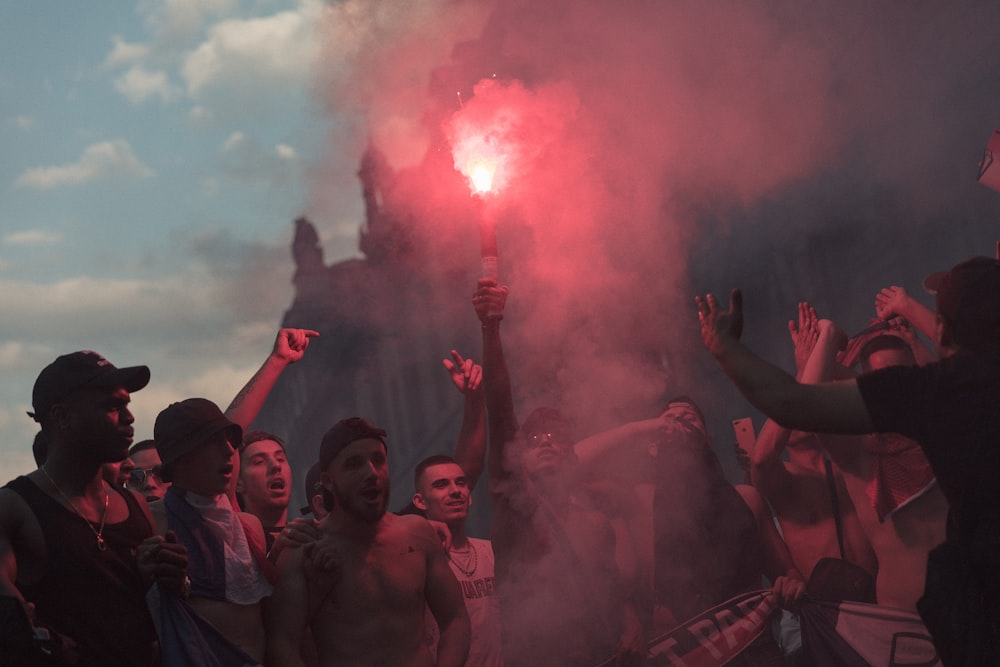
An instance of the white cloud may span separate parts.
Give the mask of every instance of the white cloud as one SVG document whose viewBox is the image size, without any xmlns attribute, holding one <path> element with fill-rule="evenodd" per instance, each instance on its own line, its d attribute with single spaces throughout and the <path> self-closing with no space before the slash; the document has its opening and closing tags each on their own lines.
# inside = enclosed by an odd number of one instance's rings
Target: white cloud
<svg viewBox="0 0 1000 667">
<path fill-rule="evenodd" d="M 37 245 L 58 243 L 63 240 L 63 235 L 59 233 L 42 231 L 43 230 L 27 230 L 19 232 L 14 232 L 7 234 L 2 238 L 5 245 Z"/>
<path fill-rule="evenodd" d="M 0 369 L 6 371 L 23 368 L 23 359 L 40 355 L 44 356 L 49 354 L 49 349 L 44 345 L 27 342 L 13 341 L 0 342 Z"/>
<path fill-rule="evenodd" d="M 120 138 L 109 141 L 93 144 L 85 148 L 79 160 L 74 163 L 55 166 L 30 168 L 15 179 L 14 186 L 40 189 L 49 189 L 65 185 L 79 184 L 99 180 L 148 178 L 153 175 L 153 171 L 137 159 L 128 143 Z"/>
<path fill-rule="evenodd" d="M 156 413 L 170 402 L 198 394 L 226 405 L 264 360 L 270 350 L 283 308 L 291 301 L 291 287 L 286 278 L 290 268 L 286 249 L 250 248 L 232 240 L 189 237 L 182 242 L 199 245 L 203 255 L 178 267 L 174 275 L 127 280 L 80 277 L 48 284 L 0 279 L 0 312 L 4 312 L 4 330 L 0 345 L 0 372 L 4 377 L 0 404 L 10 410 L 6 416 L 0 409 L 0 428 L 5 442 L 30 444 L 35 426 L 24 414 L 36 373 L 58 355 L 77 349 L 96 349 L 118 365 L 148 364 L 153 372 L 151 385 L 132 397 L 138 437 L 150 437 Z M 10 461 L 6 451 L 0 458 L 0 471 Z M 9 416 L 9 429 L 3 424 Z M 24 470 L 13 470 L 9 477 Z"/>
<path fill-rule="evenodd" d="M 104 65 L 109 68 L 113 68 L 140 61 L 146 58 L 149 53 L 149 49 L 147 45 L 136 43 L 127 43 L 119 34 L 112 37 L 113 46 L 111 51 L 106 58 Z"/>
<path fill-rule="evenodd" d="M 140 104 L 153 97 L 158 97 L 163 101 L 172 101 L 179 93 L 179 89 L 169 82 L 167 73 L 162 70 L 149 70 L 140 65 L 133 65 L 126 73 L 118 77 L 114 83 L 116 90 L 127 98 L 134 104 Z"/>
<path fill-rule="evenodd" d="M 313 63 L 319 52 L 319 35 L 316 30 L 323 8 L 322 4 L 313 0 L 306 0 L 297 10 L 278 13 L 267 17 L 225 20 L 212 27 L 206 40 L 187 56 L 181 70 L 189 95 L 196 98 L 211 91 L 250 93 L 264 90 L 301 88 L 307 84 Z"/>
<path fill-rule="evenodd" d="M 37 122 L 33 117 L 21 115 L 8 120 L 9 124 L 19 130 L 26 131 L 33 129 L 37 126 Z"/>
<path fill-rule="evenodd" d="M 153 32 L 155 41 L 161 44 L 168 45 L 189 40 L 197 36 L 208 19 L 229 14 L 238 8 L 238 2 L 234 0 L 146 0 L 140 4 L 140 11 L 146 14 L 146 26 Z"/>
</svg>

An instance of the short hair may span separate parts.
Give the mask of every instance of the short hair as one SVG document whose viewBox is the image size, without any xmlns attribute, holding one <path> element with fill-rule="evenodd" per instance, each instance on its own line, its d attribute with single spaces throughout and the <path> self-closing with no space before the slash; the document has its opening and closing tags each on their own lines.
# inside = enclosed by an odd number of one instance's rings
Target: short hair
<svg viewBox="0 0 1000 667">
<path fill-rule="evenodd" d="M 862 363 L 866 362 L 872 354 L 882 351 L 903 351 L 907 353 L 912 357 L 913 353 L 912 349 L 908 342 L 899 336 L 891 334 L 880 334 L 867 341 L 862 347 L 859 353 L 859 358 Z"/>
<path fill-rule="evenodd" d="M 155 441 L 151 439 L 147 439 L 134 444 L 128 451 L 128 456 L 130 457 L 135 453 L 149 449 L 156 449 Z"/>
<path fill-rule="evenodd" d="M 424 459 L 417 464 L 414 475 L 414 488 L 419 487 L 421 477 L 429 467 L 436 465 L 449 464 L 449 463 L 458 465 L 457 461 L 451 456 L 439 454 L 430 456 Z"/>
<path fill-rule="evenodd" d="M 256 442 L 269 440 L 278 443 L 284 451 L 286 450 L 286 446 L 283 440 L 278 436 L 262 430 L 257 429 L 245 432 L 242 442 L 241 453 L 251 444 Z"/>
<path fill-rule="evenodd" d="M 667 401 L 667 408 L 675 404 L 683 404 L 688 406 L 696 413 L 703 425 L 707 426 L 707 422 L 703 413 L 697 403 L 693 399 L 686 395 L 678 395 Z"/>
</svg>

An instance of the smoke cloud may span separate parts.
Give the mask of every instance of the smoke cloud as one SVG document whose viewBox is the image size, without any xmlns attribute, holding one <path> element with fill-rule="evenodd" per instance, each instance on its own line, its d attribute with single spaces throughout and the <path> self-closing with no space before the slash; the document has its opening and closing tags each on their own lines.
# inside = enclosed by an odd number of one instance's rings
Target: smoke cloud
<svg viewBox="0 0 1000 667">
<path fill-rule="evenodd" d="M 692 296 L 712 290 L 723 299 L 732 287 L 743 287 L 748 316 L 744 337 L 752 348 L 790 369 L 792 360 L 785 324 L 803 299 L 850 332 L 864 328 L 874 314 L 873 296 L 892 283 L 919 295 L 922 276 L 975 254 L 992 254 L 1000 197 L 975 183 L 977 161 L 993 127 L 1000 124 L 1000 38 L 1000 4 L 986 1 L 885 3 L 787 0 L 610 3 L 582 0 L 435 1 L 405 4 L 355 0 L 331 5 L 325 61 L 353 65 L 320 72 L 317 88 L 326 110 L 342 120 L 331 132 L 329 158 L 316 182 L 310 215 L 319 223 L 339 218 L 326 193 L 338 166 L 371 144 L 383 152 L 390 173 L 379 198 L 384 214 L 400 222 L 399 241 L 422 256 L 416 276 L 438 309 L 427 316 L 438 322 L 469 322 L 457 339 L 475 340 L 478 329 L 469 301 L 479 264 L 476 228 L 487 204 L 496 217 L 501 281 L 511 287 L 503 332 L 520 417 L 539 405 L 557 406 L 573 421 L 580 436 L 658 414 L 672 395 L 689 394 L 705 412 L 716 450 L 730 479 L 737 479 L 730 420 L 758 414 L 740 398 L 701 346 Z M 463 151 L 476 136 L 499 163 L 488 204 L 470 194 Z M 647 577 L 654 546 L 646 534 L 639 569 Z M 674 479 L 685 480 L 687 469 L 674 457 Z M 392 313 L 372 313 L 371 321 L 391 321 Z M 653 503 L 647 478 L 642 506 Z M 686 516 L 692 527 L 705 524 L 701 517 Z M 687 482 L 713 482 L 700 472 Z M 461 352 L 478 359 L 478 348 Z"/>
<path fill-rule="evenodd" d="M 700 402 L 722 443 L 732 442 L 728 420 L 754 413 L 738 399 L 699 345 L 692 303 L 694 293 L 743 286 L 747 298 L 749 343 L 788 367 L 792 358 L 783 325 L 803 298 L 850 330 L 867 325 L 874 293 L 887 284 L 903 284 L 917 294 L 922 276 L 972 254 L 990 254 L 995 233 L 987 223 L 1000 212 L 998 197 L 975 183 L 976 162 L 993 126 L 1000 123 L 997 41 L 992 33 L 1000 11 L 993 3 L 970 1 L 947 7 L 928 2 L 884 6 L 861 2 L 576 2 L 440 2 L 410 6 L 360 1 L 335 3 L 328 19 L 328 59 L 355 65 L 323 76 L 319 92 L 331 113 L 353 113 L 358 121 L 346 145 L 343 126 L 331 138 L 331 163 L 370 141 L 383 152 L 396 175 L 383 205 L 406 218 L 414 244 L 425 247 L 441 271 L 465 271 L 470 281 L 436 297 L 467 311 L 476 267 L 477 204 L 454 166 L 461 128 L 502 118 L 517 131 L 494 138 L 518 153 L 497 196 L 501 281 L 511 286 L 505 333 L 520 414 L 541 403 L 559 405 L 576 420 L 583 433 L 659 412 L 665 396 L 684 391 Z M 316 219 L 331 205 L 316 195 Z"/>
</svg>

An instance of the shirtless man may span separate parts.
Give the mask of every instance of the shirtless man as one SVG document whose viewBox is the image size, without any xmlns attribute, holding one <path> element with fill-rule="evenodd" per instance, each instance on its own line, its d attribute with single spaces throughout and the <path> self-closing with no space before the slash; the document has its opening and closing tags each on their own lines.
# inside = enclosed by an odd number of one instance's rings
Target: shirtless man
<svg viewBox="0 0 1000 667">
<path fill-rule="evenodd" d="M 915 611 L 924 586 L 928 553 L 944 540 L 948 504 L 918 443 L 896 433 L 859 436 L 821 435 L 818 439 L 841 470 L 863 528 L 875 551 L 879 564 L 876 586 L 878 604 Z M 862 371 L 867 373 L 884 368 L 916 365 L 916 359 L 909 345 L 900 337 L 885 335 L 871 340 L 861 351 Z M 802 380 L 816 382 L 824 380 L 833 358 L 845 337 L 829 320 L 821 320 L 819 341 Z M 885 475 L 877 474 L 883 468 Z"/>
<path fill-rule="evenodd" d="M 300 643 L 307 626 L 313 630 L 320 665 L 334 667 L 374 666 L 429 667 L 435 663 L 424 641 L 424 612 L 429 608 L 441 630 L 436 665 L 450 667 L 463 666 L 469 649 L 470 627 L 460 588 L 451 570 L 437 534 L 422 517 L 388 514 L 389 478 L 384 431 L 357 417 L 338 422 L 324 436 L 320 449 L 321 482 L 330 512 L 319 524 L 321 539 L 301 549 L 283 549 L 278 559 L 278 581 L 266 612 L 267 664 L 274 667 L 301 665 Z"/>
<path fill-rule="evenodd" d="M 830 488 L 826 473 L 824 450 L 814 433 L 786 430 L 769 419 L 762 428 L 751 455 L 751 476 L 754 485 L 769 502 L 780 525 L 782 534 L 797 568 L 808 581 L 816 562 L 825 557 L 841 558 L 839 549 Z M 875 554 L 863 530 L 840 469 L 831 468 L 836 490 L 846 559 L 867 571 L 874 577 L 877 567 Z M 794 345 L 797 376 L 801 377 L 818 337 L 818 326 L 815 311 L 808 303 L 800 303 L 798 322 L 789 321 L 789 329 Z M 782 452 L 787 452 L 788 460 L 782 461 Z"/>
<path fill-rule="evenodd" d="M 190 597 L 185 601 L 169 595 L 160 596 L 163 608 L 188 624 L 164 624 L 161 636 L 165 664 L 202 664 L 208 651 L 222 664 L 261 663 L 264 658 L 264 638 L 261 602 L 270 593 L 274 567 L 266 560 L 265 537 L 260 521 L 253 514 L 239 512 L 235 494 L 239 471 L 239 456 L 233 455 L 242 442 L 242 436 L 283 371 L 303 357 L 311 339 L 319 334 L 313 330 L 285 328 L 279 330 L 267 359 L 229 405 L 224 415 L 216 404 L 204 398 L 191 398 L 168 406 L 158 415 L 153 432 L 164 481 L 172 483 L 163 500 L 150 505 L 160 533 L 173 529 L 190 554 Z M 203 642 L 191 641 L 192 635 L 200 635 Z"/>
<path fill-rule="evenodd" d="M 191 611 L 214 626 L 231 646 L 221 642 L 212 652 L 231 649 L 241 664 L 258 664 L 264 660 L 264 638 L 261 602 L 272 590 L 266 575 L 271 573 L 264 546 L 264 531 L 258 519 L 233 507 L 227 493 L 234 474 L 235 449 L 242 440 L 242 428 L 227 418 L 213 402 L 202 398 L 191 398 L 168 406 L 157 416 L 154 433 L 164 478 L 172 484 L 161 501 L 151 505 L 159 533 L 174 530 L 189 552 L 190 595 L 181 609 Z M 181 656 L 180 661 L 198 663 L 208 658 L 188 645 L 184 638 L 164 635 L 163 640 L 165 656 Z M 164 599 L 164 605 L 178 601 Z"/>
</svg>

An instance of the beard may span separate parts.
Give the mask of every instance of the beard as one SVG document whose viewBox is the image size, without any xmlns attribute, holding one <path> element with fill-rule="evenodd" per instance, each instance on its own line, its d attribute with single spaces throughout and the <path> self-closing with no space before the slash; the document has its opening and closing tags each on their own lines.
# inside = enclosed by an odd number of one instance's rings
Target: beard
<svg viewBox="0 0 1000 667">
<path fill-rule="evenodd" d="M 352 517 L 363 522 L 376 523 L 386 514 L 389 498 L 389 482 L 387 478 L 379 496 L 377 502 L 370 502 L 356 494 L 347 494 L 334 484 L 333 486 L 334 506 L 339 508 Z"/>
</svg>

